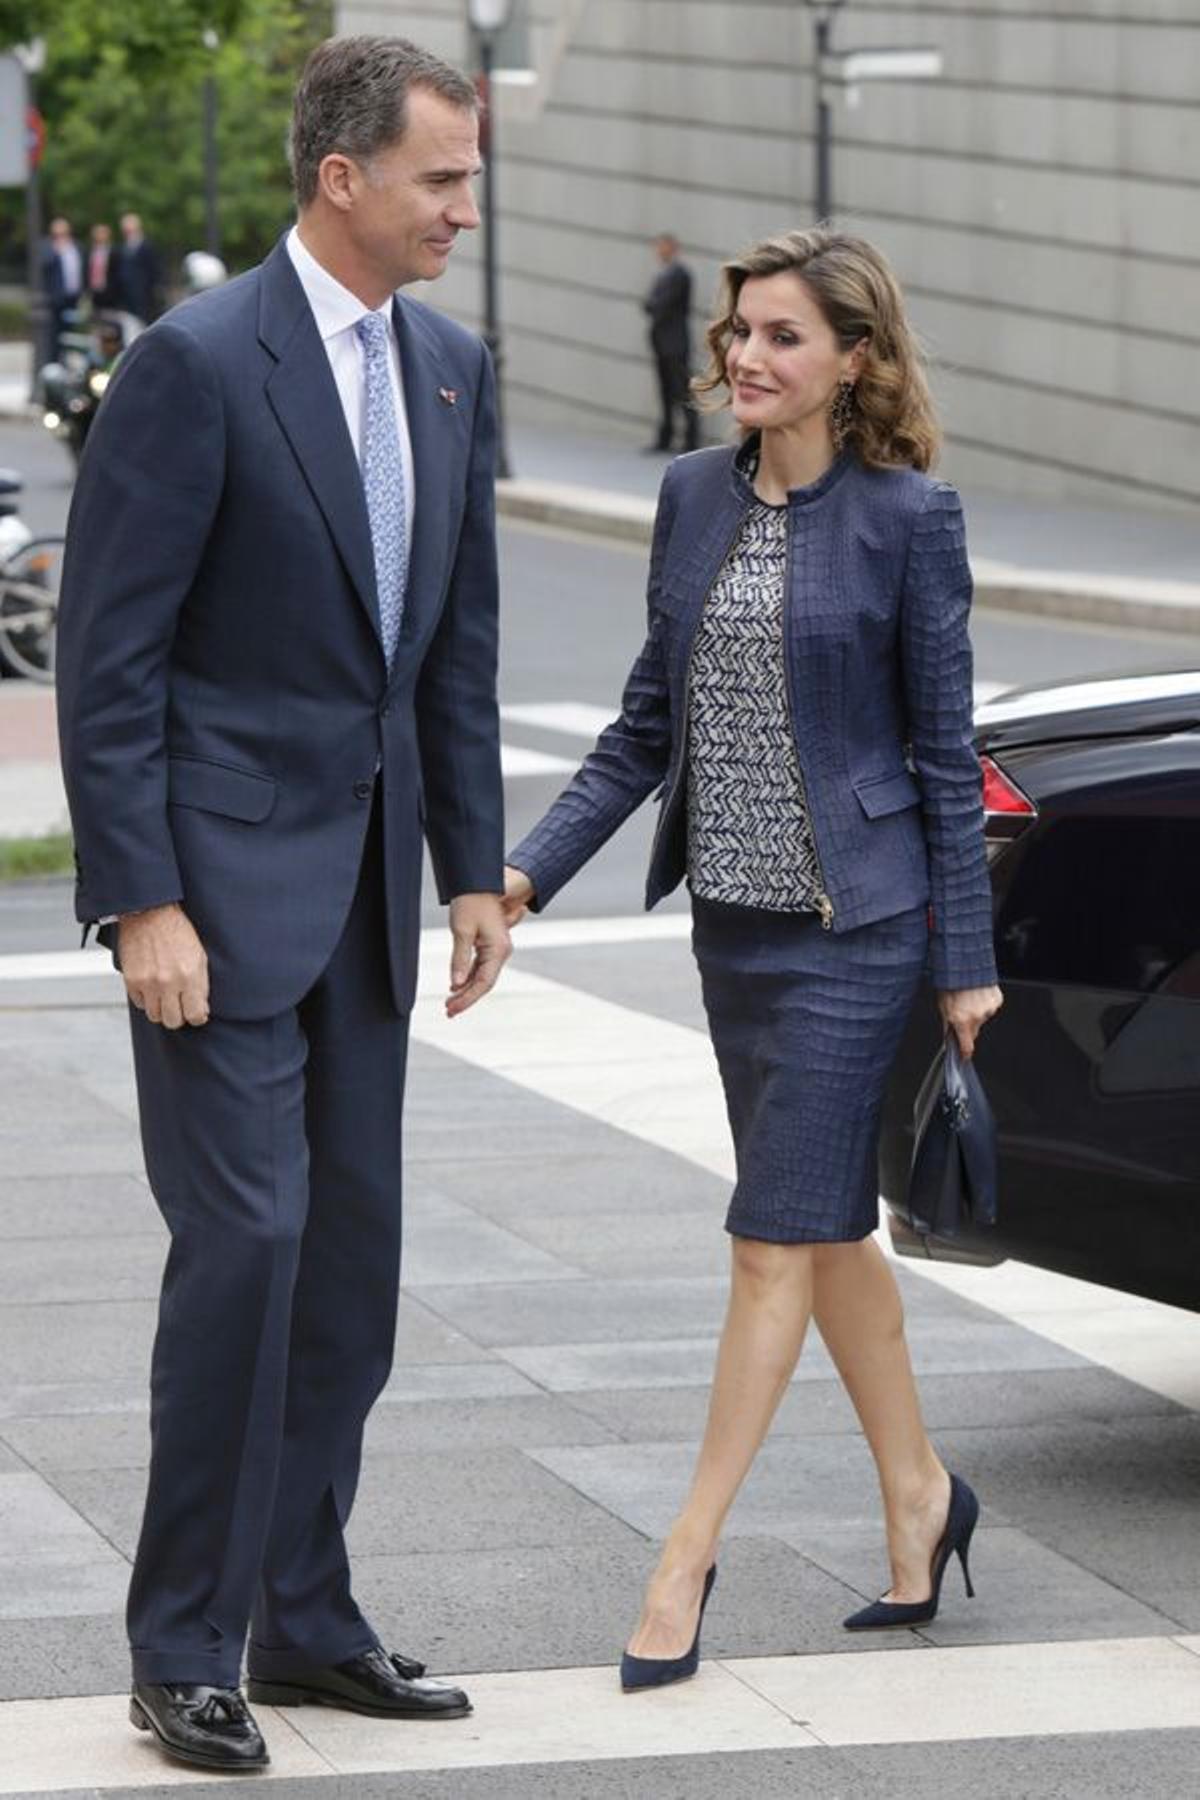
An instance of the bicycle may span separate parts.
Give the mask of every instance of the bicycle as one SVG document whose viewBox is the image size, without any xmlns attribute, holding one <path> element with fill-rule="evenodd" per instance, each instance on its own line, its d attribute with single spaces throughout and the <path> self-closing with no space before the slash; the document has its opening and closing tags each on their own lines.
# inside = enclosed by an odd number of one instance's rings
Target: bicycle
<svg viewBox="0 0 1200 1800">
<path fill-rule="evenodd" d="M 14 470 L 0 470 L 0 668 L 6 676 L 19 676 L 50 685 L 54 682 L 57 619 L 64 541 L 60 536 L 35 536 L 20 517 L 16 497 L 24 486 L 21 476 Z"/>
</svg>

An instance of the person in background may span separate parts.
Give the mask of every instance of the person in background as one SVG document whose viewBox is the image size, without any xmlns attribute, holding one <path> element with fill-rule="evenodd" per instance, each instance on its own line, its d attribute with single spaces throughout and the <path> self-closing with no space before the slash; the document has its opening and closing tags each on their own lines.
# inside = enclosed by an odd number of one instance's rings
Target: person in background
<svg viewBox="0 0 1200 1800">
<path fill-rule="evenodd" d="M 157 254 L 151 242 L 144 235 L 140 216 L 134 212 L 126 212 L 120 219 L 122 243 L 116 254 L 115 303 L 120 310 L 130 313 L 142 324 L 152 322 L 161 312 L 161 278 Z"/>
<path fill-rule="evenodd" d="M 77 308 L 83 291 L 84 281 L 83 257 L 68 220 L 60 215 L 50 221 L 48 239 L 42 255 L 42 285 L 48 311 L 47 360 L 57 361 L 60 351 L 62 334 L 66 326 L 68 314 Z"/>
<path fill-rule="evenodd" d="M 690 335 L 689 318 L 692 290 L 692 275 L 679 256 L 679 242 L 671 233 L 662 233 L 655 239 L 655 250 L 661 267 L 642 305 L 650 320 L 650 343 L 655 362 L 660 398 L 660 422 L 656 440 L 646 448 L 649 454 L 670 452 L 674 438 L 676 413 L 680 416 L 683 449 L 689 451 L 698 447 L 698 420 L 689 398 L 690 366 Z"/>
<path fill-rule="evenodd" d="M 111 227 L 102 221 L 91 227 L 85 274 L 86 291 L 94 313 L 114 309 L 117 303 L 114 278 L 116 273 Z"/>
</svg>

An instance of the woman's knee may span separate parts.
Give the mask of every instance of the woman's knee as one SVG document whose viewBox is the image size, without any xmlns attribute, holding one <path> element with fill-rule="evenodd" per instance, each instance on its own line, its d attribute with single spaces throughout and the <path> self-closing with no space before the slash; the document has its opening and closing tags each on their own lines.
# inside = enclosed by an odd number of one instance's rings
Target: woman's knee
<svg viewBox="0 0 1200 1800">
<path fill-rule="evenodd" d="M 807 1244 L 784 1244 L 734 1236 L 732 1240 L 732 1258 L 734 1275 L 739 1285 L 769 1292 L 796 1285 L 807 1285 L 812 1279 L 814 1246 Z"/>
</svg>

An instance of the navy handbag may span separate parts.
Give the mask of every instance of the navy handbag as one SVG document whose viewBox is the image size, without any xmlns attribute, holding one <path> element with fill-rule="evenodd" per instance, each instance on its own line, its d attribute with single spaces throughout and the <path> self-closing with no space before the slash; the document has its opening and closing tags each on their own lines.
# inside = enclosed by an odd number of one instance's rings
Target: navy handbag
<svg viewBox="0 0 1200 1800">
<path fill-rule="evenodd" d="M 922 1235 L 951 1239 L 967 1226 L 982 1227 L 995 1224 L 997 1188 L 996 1132 L 994 1118 L 974 1062 L 962 1059 L 954 1035 L 949 1033 L 931 1065 L 914 1103 L 914 1146 L 907 1193 L 907 1211 L 912 1228 Z"/>
</svg>

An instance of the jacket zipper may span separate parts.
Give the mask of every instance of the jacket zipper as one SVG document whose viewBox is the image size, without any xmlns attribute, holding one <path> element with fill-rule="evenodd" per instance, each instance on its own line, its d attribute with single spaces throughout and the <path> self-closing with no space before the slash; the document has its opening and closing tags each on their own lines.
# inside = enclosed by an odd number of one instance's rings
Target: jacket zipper
<svg viewBox="0 0 1200 1800">
<path fill-rule="evenodd" d="M 709 598 L 740 531 L 745 517 L 743 512 L 725 545 L 716 572 L 705 593 L 690 644 L 685 676 L 682 716 L 682 742 L 674 782 L 664 799 L 651 847 L 650 860 L 651 866 L 657 854 L 660 839 L 681 781 L 686 777 L 688 743 L 690 732 L 690 692 L 696 640 L 702 625 Z"/>
<path fill-rule="evenodd" d="M 791 609 L 792 545 L 792 523 L 789 509 L 786 527 L 785 571 L 783 592 L 780 649 L 784 689 L 789 718 L 792 756 L 800 792 L 812 839 L 819 887 L 813 897 L 823 930 L 832 930 L 834 906 L 826 890 L 826 884 L 817 837 L 815 820 L 809 803 L 807 785 L 799 753 L 788 653 L 788 631 Z"/>
</svg>

